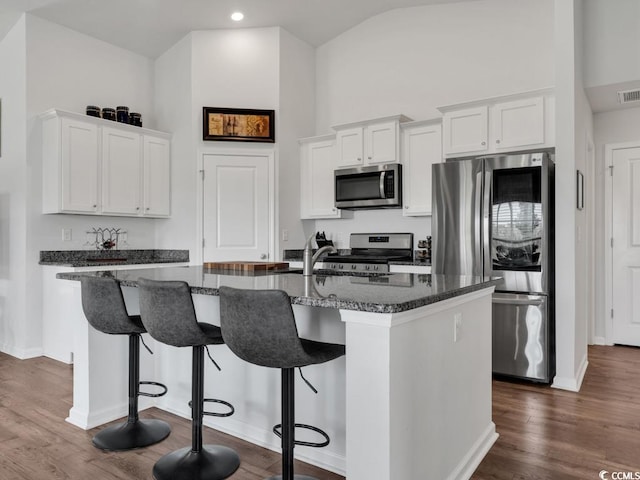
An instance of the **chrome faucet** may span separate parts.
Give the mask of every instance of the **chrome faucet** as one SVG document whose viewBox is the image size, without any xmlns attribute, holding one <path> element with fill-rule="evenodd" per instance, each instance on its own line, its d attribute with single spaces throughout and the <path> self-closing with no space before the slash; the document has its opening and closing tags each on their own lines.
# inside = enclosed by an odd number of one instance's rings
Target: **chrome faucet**
<svg viewBox="0 0 640 480">
<path fill-rule="evenodd" d="M 312 242 L 314 238 L 315 234 L 312 234 L 307 240 L 303 254 L 303 276 L 311 276 L 313 273 L 313 266 L 317 261 L 320 255 L 326 252 L 337 253 L 336 247 L 329 245 L 323 246 L 317 250 L 315 254 L 312 253 Z"/>
</svg>

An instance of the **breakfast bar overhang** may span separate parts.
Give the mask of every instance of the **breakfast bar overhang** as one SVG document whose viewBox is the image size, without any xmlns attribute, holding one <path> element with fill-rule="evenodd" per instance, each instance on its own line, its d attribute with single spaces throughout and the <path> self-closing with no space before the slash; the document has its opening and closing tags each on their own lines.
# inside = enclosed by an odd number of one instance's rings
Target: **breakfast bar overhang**
<svg viewBox="0 0 640 480">
<path fill-rule="evenodd" d="M 332 442 L 326 449 L 296 448 L 296 458 L 345 475 L 350 480 L 468 479 L 497 438 L 491 412 L 491 295 L 497 282 L 496 278 L 417 274 L 353 275 L 315 275 L 308 277 L 295 273 L 244 274 L 209 270 L 197 266 L 185 267 L 93 272 L 73 272 L 57 274 L 67 292 L 68 320 L 73 323 L 74 398 L 68 421 L 86 430 L 126 415 L 126 341 L 91 330 L 81 310 L 79 278 L 84 275 L 110 275 L 121 283 L 130 314 L 137 313 L 137 279 L 182 280 L 190 285 L 199 321 L 219 324 L 218 288 L 223 285 L 239 288 L 285 290 L 291 299 L 301 337 L 346 344 L 346 356 L 317 369 L 308 366 L 304 373 L 321 393 L 314 395 L 299 381 L 296 391 L 296 416 L 329 432 Z M 236 414 L 228 418 L 207 418 L 206 425 L 268 448 L 279 450 L 278 439 L 271 434 L 271 427 L 279 421 L 279 385 L 277 373 L 240 361 L 223 345 L 211 350 L 223 370 L 207 369 L 205 393 L 234 403 Z M 141 377 L 167 384 L 170 393 L 154 402 L 141 402 L 141 407 L 154 406 L 184 417 L 191 416 L 188 408 L 190 369 L 189 356 L 178 349 L 155 343 L 145 334 L 145 340 L 156 354 L 142 356 Z"/>
</svg>

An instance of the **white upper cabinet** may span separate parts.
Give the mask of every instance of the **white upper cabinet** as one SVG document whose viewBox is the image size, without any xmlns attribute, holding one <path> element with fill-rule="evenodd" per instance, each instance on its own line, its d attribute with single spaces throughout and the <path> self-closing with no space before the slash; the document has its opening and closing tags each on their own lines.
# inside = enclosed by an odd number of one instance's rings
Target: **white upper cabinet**
<svg viewBox="0 0 640 480">
<path fill-rule="evenodd" d="M 351 167 L 364 165 L 363 132 L 363 128 L 359 127 L 355 127 L 337 131 L 336 136 L 337 152 L 337 167 Z"/>
<path fill-rule="evenodd" d="M 449 106 L 438 108 L 443 114 L 443 149 L 445 157 L 458 157 L 547 148 L 555 146 L 554 119 L 554 99 L 552 90 L 548 89 L 501 97 L 463 104 Z"/>
<path fill-rule="evenodd" d="M 171 175 L 170 152 L 170 142 L 167 138 L 145 135 L 143 137 L 143 169 L 144 175 L 143 182 L 144 202 L 143 200 L 144 214 L 148 216 L 161 217 L 166 217 L 170 216 L 171 210 Z"/>
<path fill-rule="evenodd" d="M 330 135 L 300 139 L 301 176 L 300 189 L 301 203 L 301 219 L 326 218 L 341 218 L 341 210 L 335 207 L 335 193 L 334 171 L 336 167 L 336 135 Z"/>
<path fill-rule="evenodd" d="M 337 160 L 337 168 L 347 168 L 370 165 L 400 162 L 400 148 L 399 129 L 401 123 L 411 120 L 402 115 L 383 118 L 337 126 L 333 127 L 336 132 Z"/>
<path fill-rule="evenodd" d="M 43 201 L 43 213 L 52 213 L 63 211 L 85 214 L 93 214 L 97 212 L 99 207 L 98 170 L 98 136 L 96 124 L 71 118 L 63 118 L 56 122 L 46 122 L 43 126 L 43 133 L 44 143 L 49 146 L 43 150 L 43 178 L 44 182 Z"/>
<path fill-rule="evenodd" d="M 102 214 L 138 215 L 141 209 L 141 175 L 142 169 L 141 138 L 139 134 L 109 127 L 102 127 Z"/>
<path fill-rule="evenodd" d="M 432 209 L 432 165 L 442 162 L 442 131 L 440 119 L 428 121 L 412 122 L 403 124 L 401 129 L 402 141 L 403 187 L 403 216 L 424 216 L 431 215 Z"/>
<path fill-rule="evenodd" d="M 488 106 L 479 106 L 481 107 L 467 108 L 445 113 L 443 118 L 443 122 L 444 136 L 443 134 L 444 150 L 447 155 L 470 153 L 479 153 L 488 151 Z"/>
<path fill-rule="evenodd" d="M 51 110 L 41 115 L 43 130 L 43 213 L 65 213 L 132 216 L 167 217 L 170 213 L 170 138 L 168 134 L 60 110 Z"/>
</svg>

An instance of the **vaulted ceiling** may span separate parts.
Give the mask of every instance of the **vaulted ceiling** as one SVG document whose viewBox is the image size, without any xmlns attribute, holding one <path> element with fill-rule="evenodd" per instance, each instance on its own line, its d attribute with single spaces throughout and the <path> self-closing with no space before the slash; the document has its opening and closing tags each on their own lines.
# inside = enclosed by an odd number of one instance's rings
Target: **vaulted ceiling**
<svg viewBox="0 0 640 480">
<path fill-rule="evenodd" d="M 4 37 L 3 24 L 5 29 L 24 11 L 151 58 L 156 58 L 190 31 L 199 30 L 280 26 L 311 45 L 318 46 L 371 17 L 396 8 L 444 3 L 451 3 L 469 0 L 0 0 L 0 38 Z M 240 22 L 231 21 L 230 14 L 237 10 L 243 11 L 245 19 Z"/>
</svg>

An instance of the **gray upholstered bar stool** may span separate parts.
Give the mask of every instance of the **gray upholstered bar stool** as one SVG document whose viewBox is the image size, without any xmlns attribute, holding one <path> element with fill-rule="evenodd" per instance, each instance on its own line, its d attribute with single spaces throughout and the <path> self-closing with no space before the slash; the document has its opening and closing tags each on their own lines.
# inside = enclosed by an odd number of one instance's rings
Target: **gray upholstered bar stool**
<svg viewBox="0 0 640 480">
<path fill-rule="evenodd" d="M 153 475 L 156 480 L 222 480 L 233 474 L 239 466 L 240 460 L 236 452 L 230 448 L 218 445 L 203 445 L 202 437 L 203 415 L 225 417 L 234 414 L 233 406 L 227 402 L 215 399 L 204 399 L 204 352 L 207 345 L 224 344 L 219 326 L 198 322 L 188 284 L 180 281 L 161 281 L 139 278 L 137 282 L 139 287 L 140 309 L 143 324 L 153 338 L 160 342 L 177 347 L 192 347 L 192 399 L 190 404 L 192 411 L 192 447 L 185 447 L 165 455 L 157 461 L 153 468 Z M 223 413 L 204 412 L 204 402 L 212 402 L 222 404 L 228 407 L 231 411 Z"/>
<path fill-rule="evenodd" d="M 129 402 L 128 417 L 126 422 L 107 427 L 94 436 L 93 444 L 100 449 L 114 451 L 128 450 L 147 446 L 160 442 L 170 434 L 170 425 L 163 421 L 154 419 L 138 419 L 138 396 L 160 397 L 167 391 L 165 386 L 156 382 L 139 381 L 140 343 L 141 334 L 146 332 L 139 315 L 128 315 L 121 288 L 117 281 L 111 277 L 82 277 L 81 282 L 81 294 L 83 311 L 90 325 L 97 330 L 107 334 L 129 336 L 129 392 L 128 396 Z M 157 386 L 165 390 L 158 393 L 139 392 L 140 384 Z"/>
<path fill-rule="evenodd" d="M 321 447 L 329 445 L 329 437 L 325 432 L 313 426 L 295 423 L 295 391 L 294 378 L 295 368 L 327 362 L 345 354 L 345 345 L 320 342 L 304 339 L 299 337 L 289 297 L 286 292 L 278 290 L 246 290 L 227 287 L 219 287 L 222 336 L 226 344 L 235 354 L 247 362 L 262 366 L 281 369 L 281 398 L 282 424 L 275 426 L 273 430 L 282 440 L 282 476 L 271 476 L 269 480 L 316 480 L 308 476 L 294 475 L 294 445 Z M 321 434 L 325 440 L 318 443 L 295 441 L 295 427 L 309 429 Z"/>
</svg>

